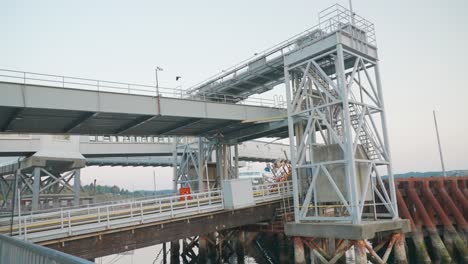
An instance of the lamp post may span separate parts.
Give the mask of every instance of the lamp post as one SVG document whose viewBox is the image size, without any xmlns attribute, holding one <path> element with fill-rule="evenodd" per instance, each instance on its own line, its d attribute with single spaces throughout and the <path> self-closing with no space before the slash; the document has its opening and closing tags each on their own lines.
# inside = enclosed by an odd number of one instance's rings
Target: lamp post
<svg viewBox="0 0 468 264">
<path fill-rule="evenodd" d="M 162 71 L 164 70 L 160 67 L 158 66 L 157 65 L 155 69 L 156 85 L 156 94 L 159 98 L 159 90 L 158 75 L 158 71 Z"/>
</svg>

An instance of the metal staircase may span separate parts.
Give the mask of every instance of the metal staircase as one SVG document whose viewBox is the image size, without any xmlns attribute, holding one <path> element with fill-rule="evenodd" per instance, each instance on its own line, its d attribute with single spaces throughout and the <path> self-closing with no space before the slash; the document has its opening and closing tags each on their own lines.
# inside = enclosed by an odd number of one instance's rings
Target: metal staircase
<svg viewBox="0 0 468 264">
<path fill-rule="evenodd" d="M 379 159 L 380 153 L 379 155 L 378 149 L 380 148 L 377 142 L 373 137 L 371 132 L 368 128 L 364 119 L 363 123 L 364 122 L 358 136 L 364 151 L 366 155 L 369 160 L 374 160 Z M 336 90 L 330 88 L 329 83 L 322 78 L 320 73 L 313 67 L 311 67 L 309 72 L 314 79 L 332 96 L 338 100 L 339 96 Z M 361 112 L 356 108 L 354 104 L 350 103 L 348 107 L 349 109 L 351 125 L 356 133 L 358 133 L 359 127 L 359 117 L 361 116 Z M 334 121 L 332 122 L 338 131 L 342 131 L 342 120 L 338 119 L 337 118 L 341 108 L 337 107 L 334 111 L 332 116 Z"/>
</svg>

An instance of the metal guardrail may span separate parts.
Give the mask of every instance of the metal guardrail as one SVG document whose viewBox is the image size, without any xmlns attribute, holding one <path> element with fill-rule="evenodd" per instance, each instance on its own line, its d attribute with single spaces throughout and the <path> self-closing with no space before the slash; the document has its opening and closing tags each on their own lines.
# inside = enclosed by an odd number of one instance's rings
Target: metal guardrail
<svg viewBox="0 0 468 264">
<path fill-rule="evenodd" d="M 318 41 L 336 32 L 344 32 L 354 36 L 357 31 L 364 33 L 365 39 L 360 40 L 375 47 L 376 43 L 375 31 L 374 24 L 356 14 L 351 14 L 350 10 L 338 4 L 335 4 L 319 13 L 319 24 L 305 30 L 263 51 L 257 53 L 253 56 L 210 77 L 196 84 L 189 88 L 189 93 L 197 93 L 197 90 L 208 86 L 217 84 L 233 78 L 237 78 L 241 74 L 249 71 L 249 65 L 260 60 L 265 60 L 266 64 L 295 49 L 299 41 L 309 39 L 314 41 Z M 350 30 L 352 22 L 355 30 Z"/>
<path fill-rule="evenodd" d="M 293 191 L 292 181 L 286 181 L 284 182 L 279 182 L 269 183 L 257 185 L 253 185 L 253 189 L 254 201 L 258 203 L 261 202 L 271 201 L 292 195 Z"/>
<path fill-rule="evenodd" d="M 222 210 L 224 207 L 222 192 L 218 190 L 215 191 L 185 195 L 179 195 L 160 198 L 135 201 L 84 208 L 64 210 L 39 214 L 26 215 L 14 218 L 14 224 L 12 230 L 12 234 L 24 240 L 34 240 L 32 235 L 37 232 L 52 231 L 49 235 L 71 235 L 81 231 L 86 233 L 87 229 L 100 230 L 110 229 L 116 226 L 128 225 L 132 225 L 136 223 L 144 223 L 169 219 L 185 215 L 189 215 L 216 210 Z M 10 232 L 10 226 L 0 228 L 0 233 Z M 9 223 L 3 223 L 2 226 Z"/>
<path fill-rule="evenodd" d="M 154 96 L 202 101 L 237 104 L 279 108 L 284 104 L 277 105 L 278 101 L 274 99 L 250 97 L 248 98 L 233 97 L 233 95 L 213 93 L 202 93 L 195 95 L 188 92 L 187 90 L 174 88 L 159 87 L 148 85 L 137 84 L 100 80 L 48 74 L 20 71 L 5 69 L 0 69 L 0 81 L 24 84 L 48 86 L 67 89 L 88 90 L 102 92 L 120 93 L 137 95 Z"/>
<path fill-rule="evenodd" d="M 15 238 L 2 235 L 0 235 L 0 263 L 9 264 L 91 264 L 92 262 L 55 250 L 41 246 Z"/>
<path fill-rule="evenodd" d="M 13 225 L 10 218 L 0 221 L 0 234 L 11 234 L 21 239 L 35 242 L 49 239 L 100 231 L 120 227 L 172 219 L 184 216 L 190 216 L 208 212 L 224 210 L 223 194 L 221 190 L 214 191 L 147 199 L 135 201 L 131 201 L 81 208 L 63 209 L 51 212 L 45 212 L 19 216 L 13 218 Z M 292 194 L 292 184 L 290 180 L 286 182 L 270 183 L 252 186 L 255 204 L 281 199 Z"/>
</svg>

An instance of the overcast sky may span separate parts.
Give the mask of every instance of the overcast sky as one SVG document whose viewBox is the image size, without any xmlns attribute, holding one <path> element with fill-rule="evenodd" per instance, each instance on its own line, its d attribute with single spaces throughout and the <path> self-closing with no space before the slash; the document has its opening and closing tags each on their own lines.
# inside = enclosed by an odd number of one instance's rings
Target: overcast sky
<svg viewBox="0 0 468 264">
<path fill-rule="evenodd" d="M 270 0 L 204 1 L 45 1 L 10 1 L 0 0 L 0 68 L 146 84 L 154 84 L 154 69 L 157 64 L 165 70 L 160 73 L 160 85 L 170 87 L 181 85 L 186 88 L 250 56 L 316 24 L 318 12 L 336 2 L 347 5 L 347 0 L 274 1 Z M 396 0 L 390 1 L 354 0 L 355 12 L 375 23 L 387 113 L 394 168 L 396 172 L 440 170 L 440 165 L 431 110 L 437 109 L 443 147 L 447 169 L 468 169 L 468 76 L 466 69 L 468 38 L 468 2 L 464 0 L 439 1 L 431 0 Z M 152 169 L 125 169 L 91 168 L 84 171 L 85 183 L 96 177 L 102 183 L 116 183 L 128 187 L 152 189 Z M 170 169 L 158 170 L 158 176 L 167 175 L 158 185 L 170 188 Z M 176 74 L 183 77 L 181 82 L 175 82 Z"/>
</svg>

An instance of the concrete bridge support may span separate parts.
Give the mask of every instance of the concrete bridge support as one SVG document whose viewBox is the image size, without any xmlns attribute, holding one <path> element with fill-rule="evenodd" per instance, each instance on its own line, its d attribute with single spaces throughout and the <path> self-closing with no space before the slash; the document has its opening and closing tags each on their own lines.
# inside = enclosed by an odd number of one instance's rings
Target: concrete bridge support
<svg viewBox="0 0 468 264">
<path fill-rule="evenodd" d="M 170 242 L 171 247 L 170 248 L 170 252 L 171 264 L 180 264 L 180 242 L 179 240 L 175 240 Z"/>
</svg>

